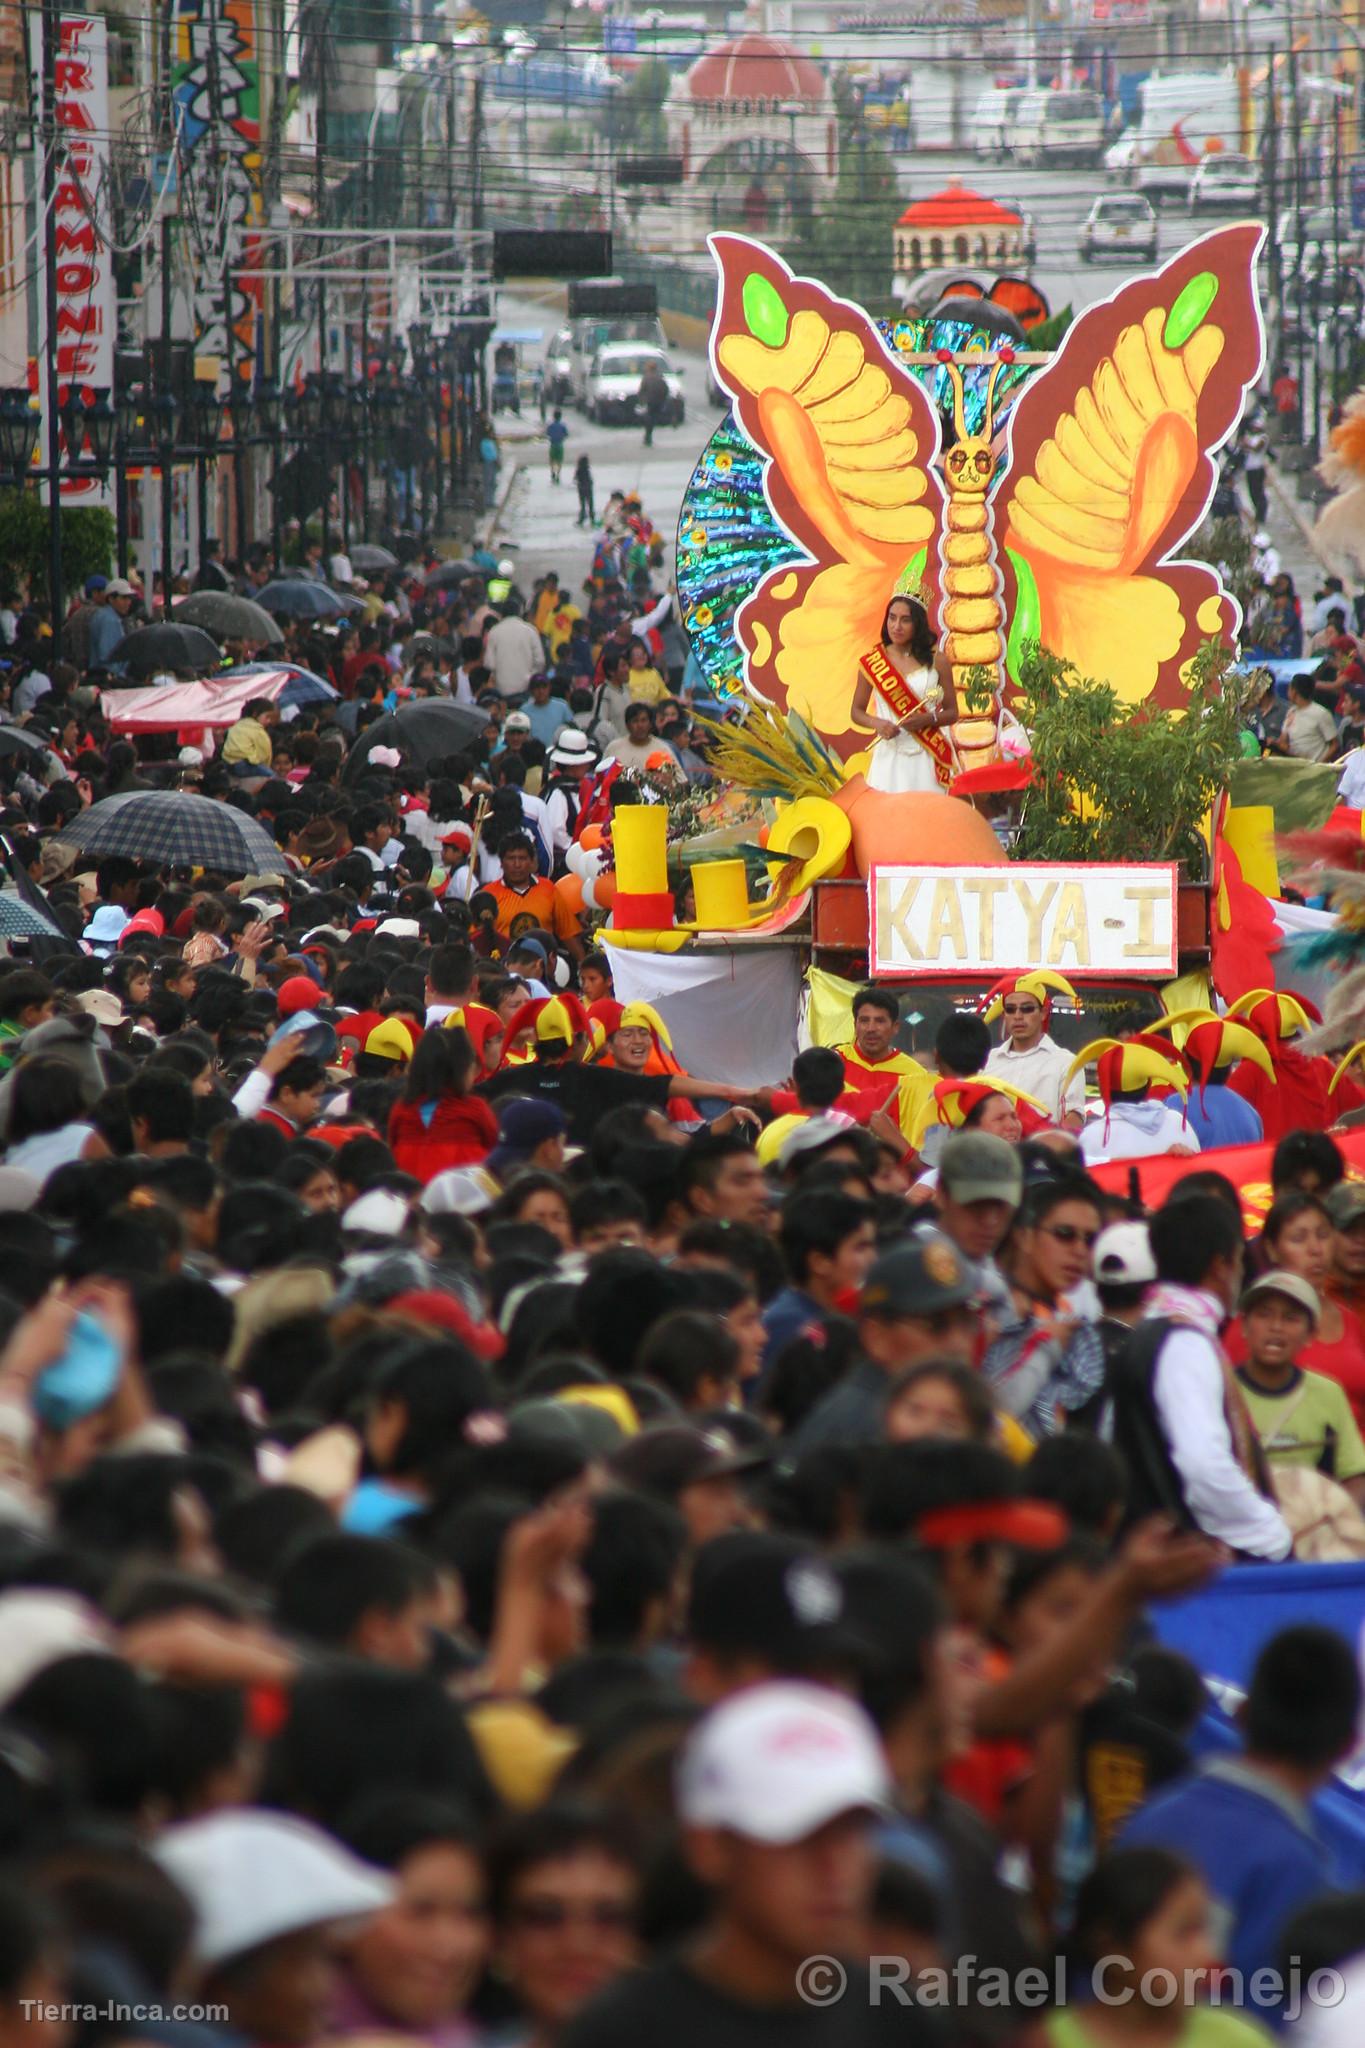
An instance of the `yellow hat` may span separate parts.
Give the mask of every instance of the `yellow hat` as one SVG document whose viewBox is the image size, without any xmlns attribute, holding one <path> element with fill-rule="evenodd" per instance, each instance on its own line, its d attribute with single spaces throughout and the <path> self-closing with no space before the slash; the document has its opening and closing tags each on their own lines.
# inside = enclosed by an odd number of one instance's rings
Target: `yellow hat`
<svg viewBox="0 0 1365 2048">
<path fill-rule="evenodd" d="M 391 1017 L 385 1019 L 369 1033 L 363 1049 L 366 1054 L 405 1064 L 411 1060 L 413 1047 L 411 1035 L 398 1018 Z"/>
<path fill-rule="evenodd" d="M 1031 970 L 1003 978 L 988 994 L 984 1013 L 986 1022 L 992 1022 L 1002 1013 L 1004 997 L 1016 993 L 1029 995 L 1038 1000 L 1046 1015 L 1050 1010 L 1052 992 L 1068 997 L 1078 1011 L 1080 1007 L 1080 999 L 1069 981 L 1062 975 L 1050 970 Z"/>
<path fill-rule="evenodd" d="M 618 1028 L 644 1028 L 653 1032 L 665 1048 L 672 1051 L 672 1043 L 667 1028 L 659 1014 L 650 1004 L 638 1000 L 626 1003 L 623 1007 Z"/>
</svg>

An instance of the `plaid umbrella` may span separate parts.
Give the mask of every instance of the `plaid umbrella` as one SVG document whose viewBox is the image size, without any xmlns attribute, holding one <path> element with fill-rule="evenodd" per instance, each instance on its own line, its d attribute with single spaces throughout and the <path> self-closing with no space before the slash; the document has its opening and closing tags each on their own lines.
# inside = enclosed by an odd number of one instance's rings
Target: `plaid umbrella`
<svg viewBox="0 0 1365 2048">
<path fill-rule="evenodd" d="M 126 636 L 118 645 L 112 658 L 115 664 L 141 678 L 163 671 L 193 674 L 213 672 L 221 662 L 221 651 L 213 639 L 200 628 L 191 624 L 158 624 L 139 628 Z"/>
<path fill-rule="evenodd" d="M 334 618 L 352 613 L 358 608 L 356 599 L 343 598 L 323 583 L 304 578 L 275 580 L 264 586 L 257 594 L 255 602 L 269 614 L 301 618 Z"/>
<path fill-rule="evenodd" d="M 60 928 L 15 894 L 0 890 L 0 941 L 23 937 L 66 937 Z"/>
<path fill-rule="evenodd" d="M 422 768 L 443 757 L 463 751 L 486 728 L 486 713 L 439 699 L 420 699 L 407 704 L 370 724 L 353 746 L 343 770 L 343 781 L 353 781 L 363 773 L 372 750 L 378 746 L 397 747 L 407 759 Z"/>
<path fill-rule="evenodd" d="M 136 791 L 106 798 L 75 815 L 56 836 L 82 850 L 103 855 L 122 855 L 167 866 L 196 864 L 228 872 L 280 873 L 285 863 L 276 842 L 262 826 L 241 810 L 188 792 Z"/>
<path fill-rule="evenodd" d="M 234 637 L 263 645 L 278 644 L 281 639 L 280 629 L 275 620 L 254 601 L 230 592 L 200 591 L 178 601 L 174 608 L 175 622 L 195 625 L 220 638 Z"/>
</svg>

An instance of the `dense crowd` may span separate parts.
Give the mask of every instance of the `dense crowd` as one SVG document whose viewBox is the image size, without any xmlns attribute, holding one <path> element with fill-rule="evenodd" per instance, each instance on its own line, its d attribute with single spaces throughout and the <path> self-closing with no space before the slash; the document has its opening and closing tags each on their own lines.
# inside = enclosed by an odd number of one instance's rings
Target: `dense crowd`
<svg viewBox="0 0 1365 2048">
<path fill-rule="evenodd" d="M 1365 1866 L 1325 1836 L 1312 1801 L 1355 1750 L 1362 1688 L 1352 1647 L 1307 1619 L 1268 1640 L 1237 1715 L 1241 1747 L 1200 1760 L 1214 1704 L 1195 1665 L 1159 1641 L 1152 1606 L 1254 1562 L 1365 1551 L 1365 1200 L 1327 1126 L 1347 1103 L 1292 1043 L 1302 1009 L 1274 995 L 1099 1067 L 1099 1102 L 1051 1028 L 1057 978 L 1011 977 L 986 1012 L 953 1009 L 914 1058 L 894 994 L 857 990 L 842 1034 L 756 1090 L 685 1070 L 657 1010 L 617 996 L 573 859 L 660 775 L 704 776 L 642 511 L 613 500 L 582 614 L 550 578 L 520 601 L 508 571 L 363 593 L 359 629 L 287 629 L 286 650 L 340 693 L 287 719 L 266 701 L 209 746 L 118 739 L 100 707 L 121 638 L 94 624 L 130 596 L 106 583 L 45 652 L 40 607 L 10 615 L 9 723 L 43 743 L 0 755 L 1 826 L 14 890 L 36 887 L 68 938 L 15 945 L 0 971 L 0 2015 L 3 2044 L 409 2042 L 607 2048 L 641 2041 L 832 2048 L 879 2039 L 1005 2048 L 1243 2048 L 1293 2020 L 1305 2044 L 1360 2038 Z M 250 875 L 77 850 L 63 831 L 103 796 L 190 787 L 267 827 L 279 863 Z M 489 714 L 455 755 L 348 761 L 373 718 L 430 692 Z M 1249 1240 L 1237 1190 L 1197 1152 L 1252 1134 L 1275 1138 L 1273 1207 Z M 1152 1209 L 1094 1178 L 1103 1166 L 1187 1152 L 1191 1168 Z"/>
</svg>

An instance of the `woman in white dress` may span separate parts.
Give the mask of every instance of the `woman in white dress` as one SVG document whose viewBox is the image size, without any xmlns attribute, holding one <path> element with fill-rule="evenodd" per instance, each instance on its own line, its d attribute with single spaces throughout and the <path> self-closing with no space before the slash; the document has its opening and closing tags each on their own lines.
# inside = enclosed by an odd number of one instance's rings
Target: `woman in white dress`
<svg viewBox="0 0 1365 2048">
<path fill-rule="evenodd" d="M 887 794 L 944 792 L 959 768 L 949 729 L 958 717 L 951 667 L 945 654 L 938 650 L 925 606 L 912 597 L 898 594 L 889 601 L 882 626 L 880 644 L 861 657 L 849 721 L 855 730 L 875 734 L 866 775 L 867 786 Z"/>
</svg>

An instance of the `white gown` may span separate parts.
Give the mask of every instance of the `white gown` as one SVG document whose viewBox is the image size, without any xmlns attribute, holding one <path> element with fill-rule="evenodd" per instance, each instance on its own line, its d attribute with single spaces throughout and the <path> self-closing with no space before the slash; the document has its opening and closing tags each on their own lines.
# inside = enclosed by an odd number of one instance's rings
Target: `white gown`
<svg viewBox="0 0 1365 2048">
<path fill-rule="evenodd" d="M 877 737 L 872 746 L 865 779 L 869 788 L 888 794 L 942 793 L 931 755 L 914 734 L 902 732 L 894 735 Z M 908 688 L 922 700 L 938 679 L 933 666 L 908 671 L 904 679 Z M 873 709 L 875 714 L 890 716 L 890 709 L 873 687 Z"/>
</svg>

